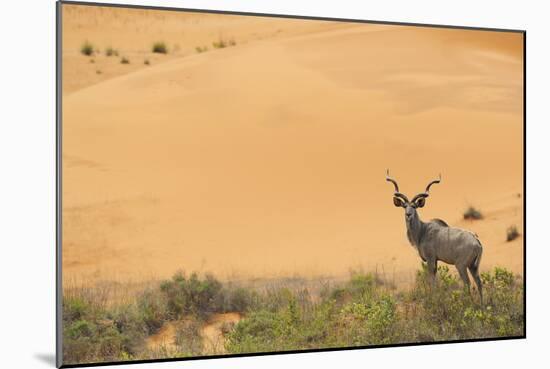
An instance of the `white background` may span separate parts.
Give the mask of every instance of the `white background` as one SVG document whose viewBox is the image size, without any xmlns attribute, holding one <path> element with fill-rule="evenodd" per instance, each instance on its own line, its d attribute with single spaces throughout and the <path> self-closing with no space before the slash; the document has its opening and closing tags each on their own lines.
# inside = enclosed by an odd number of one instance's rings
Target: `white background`
<svg viewBox="0 0 550 369">
<path fill-rule="evenodd" d="M 456 25 L 510 28 L 527 30 L 527 198 L 527 332 L 528 338 L 524 340 L 349 351 L 151 364 L 141 364 L 138 368 L 240 368 L 357 367 L 385 367 L 430 368 L 440 366 L 448 368 L 469 368 L 486 367 L 513 368 L 548 363 L 547 355 L 550 308 L 548 304 L 550 255 L 549 251 L 547 193 L 548 189 L 549 131 L 548 127 L 550 51 L 548 14 L 542 1 L 440 1 L 350 1 L 346 0 L 320 1 L 276 0 L 126 1 L 120 3 L 348 18 Z M 0 366 L 5 368 L 22 367 L 53 367 L 55 348 L 55 155 L 55 4 L 53 0 L 12 1 L 2 3 L 0 27 L 0 92 L 2 96 L 0 107 L 0 274 Z"/>
</svg>

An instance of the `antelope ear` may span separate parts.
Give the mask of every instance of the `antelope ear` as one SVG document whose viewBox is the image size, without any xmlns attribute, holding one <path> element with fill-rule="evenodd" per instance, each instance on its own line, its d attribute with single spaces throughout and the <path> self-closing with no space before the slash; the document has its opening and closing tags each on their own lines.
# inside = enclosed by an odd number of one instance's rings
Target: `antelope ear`
<svg viewBox="0 0 550 369">
<path fill-rule="evenodd" d="M 404 207 L 404 204 L 403 200 L 398 197 L 393 197 L 393 202 L 396 207 Z"/>
<path fill-rule="evenodd" d="M 426 201 L 424 197 L 422 197 L 418 199 L 415 202 L 415 203 L 417 207 L 417 208 L 421 208 L 424 207 L 425 203 L 425 201 Z"/>
</svg>

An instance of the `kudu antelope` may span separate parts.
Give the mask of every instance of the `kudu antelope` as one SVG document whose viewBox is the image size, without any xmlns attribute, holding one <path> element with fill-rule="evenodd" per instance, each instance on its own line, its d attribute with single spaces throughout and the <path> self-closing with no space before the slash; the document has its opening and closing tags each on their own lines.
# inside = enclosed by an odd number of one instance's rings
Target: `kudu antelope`
<svg viewBox="0 0 550 369">
<path fill-rule="evenodd" d="M 408 239 L 412 246 L 416 248 L 423 261 L 427 263 L 428 271 L 433 285 L 437 269 L 437 262 L 442 261 L 448 264 L 455 265 L 466 288 L 470 291 L 470 283 L 467 270 L 469 270 L 478 288 L 481 304 L 483 299 L 482 292 L 482 285 L 479 273 L 479 267 L 482 254 L 482 246 L 476 234 L 466 230 L 451 227 L 441 219 L 434 219 L 428 222 L 422 222 L 416 209 L 424 207 L 431 186 L 441 182 L 441 174 L 437 180 L 430 181 L 423 193 L 419 193 L 410 200 L 400 192 L 396 180 L 390 177 L 388 169 L 386 176 L 386 180 L 394 185 L 393 202 L 395 206 L 404 208 Z"/>
</svg>

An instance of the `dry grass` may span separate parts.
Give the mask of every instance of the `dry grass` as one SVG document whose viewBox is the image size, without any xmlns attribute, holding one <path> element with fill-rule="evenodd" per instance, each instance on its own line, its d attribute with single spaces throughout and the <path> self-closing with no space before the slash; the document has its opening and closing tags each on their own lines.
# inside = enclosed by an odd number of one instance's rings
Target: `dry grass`
<svg viewBox="0 0 550 369">
<path fill-rule="evenodd" d="M 422 267 L 411 290 L 399 291 L 378 275 L 354 271 L 347 280 L 329 282 L 325 280 L 314 281 L 301 278 L 288 278 L 253 284 L 229 282 L 222 283 L 210 275 L 177 273 L 171 280 L 140 286 L 130 286 L 120 283 L 101 283 L 94 286 L 66 284 L 63 297 L 64 345 L 64 363 L 86 363 L 94 361 L 108 361 L 196 356 L 217 353 L 240 353 L 389 344 L 523 335 L 523 289 L 521 279 L 501 267 L 482 275 L 486 303 L 481 307 L 475 293 L 468 295 L 447 267 L 439 267 L 437 288 L 433 289 L 427 282 L 426 269 Z M 213 315 L 238 311 L 243 318 L 236 324 L 220 324 L 219 330 L 224 342 L 205 342 L 201 330 Z M 148 337 L 156 333 L 167 323 L 176 326 L 172 345 L 162 345 L 152 348 L 146 344 Z"/>
</svg>

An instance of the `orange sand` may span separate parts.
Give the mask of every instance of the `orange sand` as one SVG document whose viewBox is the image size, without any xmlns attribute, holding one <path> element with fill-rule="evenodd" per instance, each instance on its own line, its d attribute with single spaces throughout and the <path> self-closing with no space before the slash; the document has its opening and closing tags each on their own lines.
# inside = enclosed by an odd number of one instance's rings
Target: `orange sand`
<svg viewBox="0 0 550 369">
<path fill-rule="evenodd" d="M 353 267 L 379 271 L 398 281 L 410 279 L 421 260 L 406 239 L 403 210 L 392 206 L 392 186 L 384 180 L 387 167 L 409 197 L 422 190 L 441 171 L 443 182 L 433 187 L 425 208 L 419 211 L 422 219 L 442 218 L 450 224 L 477 232 L 484 245 L 482 270 L 498 265 L 523 273 L 523 237 L 506 243 L 506 228 L 515 224 L 523 234 L 522 34 L 202 14 L 194 14 L 63 5 L 63 277 L 133 279 L 171 276 L 177 269 L 211 271 L 221 276 L 341 275 Z M 486 215 L 483 221 L 461 221 L 463 211 L 472 204 Z M 87 39 L 102 51 L 92 58 L 80 54 L 79 47 Z M 103 53 L 111 45 L 132 60 L 128 66 Z M 153 41 L 164 40 L 171 51 L 166 55 L 150 53 Z M 233 39 L 237 45 L 221 49 L 212 48 L 211 43 L 221 38 Z M 208 44 L 209 51 L 197 54 L 195 47 Z"/>
</svg>

